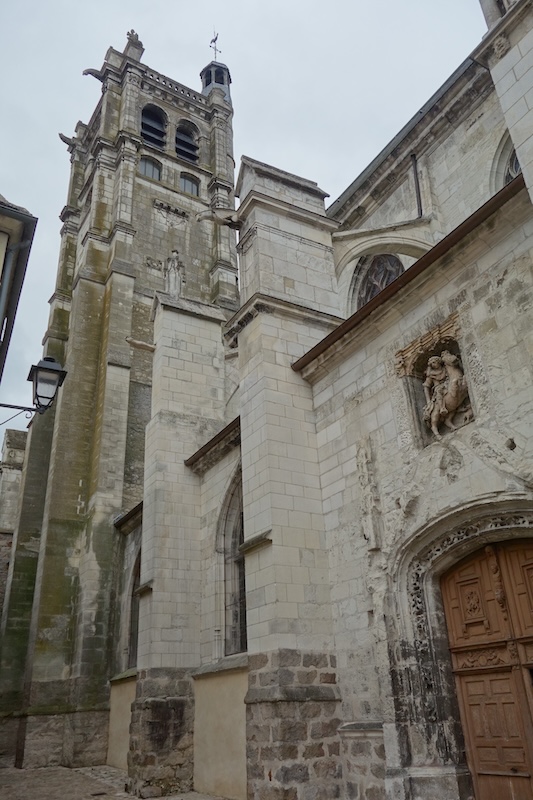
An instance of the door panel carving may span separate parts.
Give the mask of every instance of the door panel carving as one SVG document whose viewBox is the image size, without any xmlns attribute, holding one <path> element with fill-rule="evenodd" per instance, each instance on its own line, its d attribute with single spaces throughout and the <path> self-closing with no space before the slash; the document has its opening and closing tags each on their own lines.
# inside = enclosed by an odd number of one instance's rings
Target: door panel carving
<svg viewBox="0 0 533 800">
<path fill-rule="evenodd" d="M 533 800 L 533 777 L 532 673 L 527 667 L 533 657 L 533 542 L 523 540 L 500 545 L 488 546 L 457 566 L 443 577 L 441 583 L 451 651 L 469 763 L 474 782 L 477 800 Z"/>
</svg>

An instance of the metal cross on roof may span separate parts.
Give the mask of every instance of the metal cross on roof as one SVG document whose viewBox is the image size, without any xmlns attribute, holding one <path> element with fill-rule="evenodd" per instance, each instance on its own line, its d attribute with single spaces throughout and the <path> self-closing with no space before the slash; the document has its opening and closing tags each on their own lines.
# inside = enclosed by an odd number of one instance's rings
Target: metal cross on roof
<svg viewBox="0 0 533 800">
<path fill-rule="evenodd" d="M 217 54 L 222 52 L 217 47 L 217 43 L 218 35 L 219 34 L 214 31 L 214 35 L 210 43 L 210 47 L 214 50 L 214 59 L 216 62 L 217 58 Z"/>
</svg>

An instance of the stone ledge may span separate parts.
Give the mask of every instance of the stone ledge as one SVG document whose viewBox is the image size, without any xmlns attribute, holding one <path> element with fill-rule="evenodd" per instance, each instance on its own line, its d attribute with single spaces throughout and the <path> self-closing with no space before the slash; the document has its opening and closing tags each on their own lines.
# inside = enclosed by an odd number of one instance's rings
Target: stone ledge
<svg viewBox="0 0 533 800">
<path fill-rule="evenodd" d="M 190 674 L 194 680 L 215 674 L 238 670 L 248 670 L 248 653 L 241 653 L 230 656 L 226 656 L 215 662 L 204 665 Z"/>
<path fill-rule="evenodd" d="M 117 675 L 110 678 L 110 683 L 114 684 L 134 678 L 136 679 L 137 675 L 137 668 L 131 668 Z"/>
<path fill-rule="evenodd" d="M 271 545 L 272 541 L 271 537 L 272 529 L 268 529 L 244 541 L 238 548 L 239 553 L 248 554 L 253 551 L 260 548 Z"/>
<path fill-rule="evenodd" d="M 245 697 L 244 703 L 249 704 L 289 702 L 335 702 L 340 700 L 340 689 L 335 685 L 310 685 L 297 687 L 291 686 L 250 687 Z"/>
</svg>

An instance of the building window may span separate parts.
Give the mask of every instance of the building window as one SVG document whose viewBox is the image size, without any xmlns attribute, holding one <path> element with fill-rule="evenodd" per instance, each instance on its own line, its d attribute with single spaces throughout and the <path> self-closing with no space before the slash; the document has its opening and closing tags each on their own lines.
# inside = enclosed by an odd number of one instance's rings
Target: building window
<svg viewBox="0 0 533 800">
<path fill-rule="evenodd" d="M 401 261 L 396 255 L 384 253 L 385 254 L 367 255 L 359 259 L 354 275 L 352 302 L 352 307 L 354 311 L 366 304 L 389 284 L 403 273 L 404 269 Z"/>
<path fill-rule="evenodd" d="M 180 187 L 181 191 L 182 191 L 195 196 L 199 196 L 199 181 L 192 176 L 182 173 L 180 176 Z"/>
<path fill-rule="evenodd" d="M 138 591 L 140 584 L 140 564 L 141 556 L 139 552 L 136 560 L 133 573 L 132 587 L 130 609 L 129 635 L 128 648 L 128 660 L 127 669 L 135 668 L 137 664 L 138 638 L 139 614 L 139 595 Z"/>
<path fill-rule="evenodd" d="M 215 71 L 215 83 L 224 85 L 224 72 L 221 68 L 217 68 Z"/>
<path fill-rule="evenodd" d="M 147 106 L 142 110 L 141 127 L 141 138 L 148 144 L 163 149 L 165 145 L 165 140 L 166 120 L 164 112 L 160 109 L 154 106 Z"/>
<path fill-rule="evenodd" d="M 161 180 L 161 165 L 156 161 L 152 159 L 148 158 L 141 158 L 139 165 L 139 170 L 140 174 L 146 177 L 159 181 Z"/>
<path fill-rule="evenodd" d="M 513 148 L 507 162 L 504 180 L 505 184 L 506 185 L 519 175 L 522 171 L 517 156 L 515 149 Z"/>
<path fill-rule="evenodd" d="M 242 497 L 242 478 L 239 472 L 239 478 L 235 485 L 228 503 L 224 528 L 224 574 L 225 596 L 225 656 L 246 651 L 247 647 L 245 570 L 244 557 L 238 548 L 244 541 Z"/>
<path fill-rule="evenodd" d="M 175 142 L 176 152 L 177 156 L 186 160 L 196 163 L 198 160 L 198 154 L 199 148 L 197 144 L 197 135 L 192 126 L 183 123 L 178 126 L 176 131 Z"/>
</svg>

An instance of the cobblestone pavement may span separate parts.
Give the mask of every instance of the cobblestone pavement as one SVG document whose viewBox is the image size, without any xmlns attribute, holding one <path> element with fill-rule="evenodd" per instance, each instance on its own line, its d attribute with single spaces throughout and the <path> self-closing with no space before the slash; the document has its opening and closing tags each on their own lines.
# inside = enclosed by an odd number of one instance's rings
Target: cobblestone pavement
<svg viewBox="0 0 533 800">
<path fill-rule="evenodd" d="M 0 800 L 63 800 L 92 800 L 97 797 L 101 800 L 111 800 L 115 798 L 127 798 L 133 800 L 133 796 L 125 792 L 126 773 L 113 767 L 103 766 L 72 769 L 61 767 L 52 767 L 36 769 L 17 769 L 10 767 L 0 769 Z M 175 794 L 164 800 L 220 800 L 222 799 L 196 793 Z"/>
</svg>

